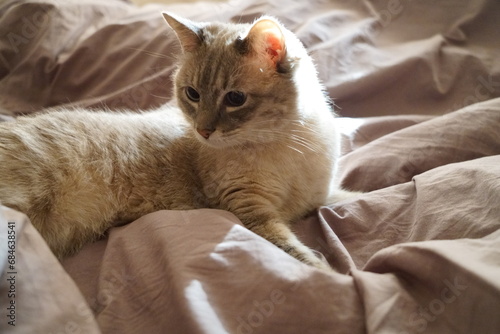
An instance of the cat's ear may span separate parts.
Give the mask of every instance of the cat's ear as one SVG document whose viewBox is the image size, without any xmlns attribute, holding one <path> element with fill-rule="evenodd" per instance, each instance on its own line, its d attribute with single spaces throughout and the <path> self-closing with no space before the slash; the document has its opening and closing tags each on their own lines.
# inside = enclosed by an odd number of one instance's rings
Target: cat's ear
<svg viewBox="0 0 500 334">
<path fill-rule="evenodd" d="M 275 21 L 269 18 L 263 18 L 256 21 L 251 28 L 246 36 L 245 41 L 249 44 L 251 48 L 260 58 L 273 65 L 276 66 L 285 58 L 286 52 L 285 38 L 279 24 Z"/>
<path fill-rule="evenodd" d="M 194 22 L 184 18 L 179 17 L 168 12 L 162 12 L 163 16 L 167 22 L 170 27 L 174 30 L 181 44 L 182 48 L 184 52 L 192 52 L 196 50 L 201 44 L 203 39 L 202 28 Z"/>
</svg>

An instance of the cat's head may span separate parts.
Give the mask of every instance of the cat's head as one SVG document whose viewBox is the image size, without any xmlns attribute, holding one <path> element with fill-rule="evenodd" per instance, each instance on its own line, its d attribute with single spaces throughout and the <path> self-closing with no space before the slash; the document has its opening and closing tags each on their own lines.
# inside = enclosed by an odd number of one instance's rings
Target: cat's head
<svg viewBox="0 0 500 334">
<path fill-rule="evenodd" d="M 281 133 L 286 132 L 290 122 L 297 122 L 297 92 L 294 75 L 300 59 L 305 53 L 303 46 L 293 34 L 289 32 L 274 19 L 269 17 L 263 17 L 250 24 L 197 23 L 173 15 L 169 13 L 163 13 L 165 19 L 176 33 L 181 44 L 183 52 L 174 78 L 176 98 L 180 107 L 191 122 L 196 135 L 199 140 L 213 147 L 241 146 L 251 143 L 257 144 L 279 139 Z"/>
</svg>

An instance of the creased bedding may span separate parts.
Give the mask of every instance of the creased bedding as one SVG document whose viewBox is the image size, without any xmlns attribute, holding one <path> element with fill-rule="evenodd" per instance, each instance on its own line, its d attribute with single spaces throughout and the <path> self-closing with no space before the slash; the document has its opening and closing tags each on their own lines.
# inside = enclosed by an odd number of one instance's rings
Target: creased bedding
<svg viewBox="0 0 500 334">
<path fill-rule="evenodd" d="M 148 109 L 170 101 L 170 78 L 178 46 L 158 12 L 166 9 L 197 20 L 251 21 L 263 13 L 274 15 L 296 32 L 315 58 L 319 72 L 339 114 L 338 125 L 344 137 L 339 179 L 345 188 L 366 192 L 358 197 L 320 208 L 294 225 L 299 238 L 327 259 L 335 272 L 325 273 L 300 263 L 260 237 L 245 229 L 234 215 L 220 210 L 164 211 L 151 213 L 128 225 L 112 228 L 106 237 L 59 264 L 24 214 L 1 207 L 0 230 L 2 275 L 0 285 L 1 333 L 479 333 L 500 332 L 500 71 L 498 28 L 500 5 L 497 1 L 353 1 L 267 2 L 258 0 L 217 3 L 204 2 L 136 7 L 124 1 L 5 1 L 0 8 L 0 120 L 57 105 L 137 109 Z M 16 222 L 15 297 L 8 297 L 11 284 L 6 250 L 9 222 Z M 16 301 L 16 327 L 7 324 L 11 299 Z"/>
</svg>

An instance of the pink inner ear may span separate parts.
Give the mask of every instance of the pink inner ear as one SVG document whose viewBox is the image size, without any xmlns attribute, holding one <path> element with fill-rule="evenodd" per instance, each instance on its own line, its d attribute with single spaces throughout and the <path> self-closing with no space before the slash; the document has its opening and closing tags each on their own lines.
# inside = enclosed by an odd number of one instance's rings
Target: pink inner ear
<svg viewBox="0 0 500 334">
<path fill-rule="evenodd" d="M 266 55 L 266 60 L 271 62 L 275 65 L 284 57 L 285 46 L 283 34 L 277 23 L 269 19 L 263 19 L 256 22 L 250 31 L 249 35 L 253 41 L 254 47 L 257 52 L 263 55 Z"/>
<path fill-rule="evenodd" d="M 280 55 L 282 53 L 283 49 L 282 41 L 280 37 L 276 36 L 273 32 L 270 32 L 266 37 L 266 41 L 268 46 L 266 50 L 267 53 L 271 56 L 271 60 L 273 60 L 273 62 L 277 62 L 281 58 Z"/>
</svg>

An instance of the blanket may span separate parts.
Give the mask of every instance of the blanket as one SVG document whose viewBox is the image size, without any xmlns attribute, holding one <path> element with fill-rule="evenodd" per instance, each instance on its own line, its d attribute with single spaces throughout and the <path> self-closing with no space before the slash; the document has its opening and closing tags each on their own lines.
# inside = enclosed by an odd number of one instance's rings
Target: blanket
<svg viewBox="0 0 500 334">
<path fill-rule="evenodd" d="M 264 13 L 276 16 L 302 40 L 317 63 L 317 69 L 338 115 L 337 125 L 343 137 L 339 181 L 345 188 L 364 192 L 357 197 L 319 208 L 293 225 L 300 239 L 328 261 L 334 271 L 329 273 L 304 265 L 247 229 L 229 212 L 209 209 L 153 212 L 127 225 L 111 228 L 106 237 L 59 264 L 25 215 L 2 206 L 0 212 L 0 304 L 2 311 L 0 332 L 15 333 L 496 333 L 500 330 L 500 144 L 500 41 L 497 37 L 500 5 L 497 1 L 352 1 L 268 2 L 264 0 L 178 3 L 137 7 L 124 1 L 7 1 L 0 6 L 0 121 L 54 106 L 84 106 L 92 108 L 146 110 L 171 102 L 171 76 L 179 46 L 158 12 L 165 9 L 196 20 L 250 22 Z"/>
</svg>

